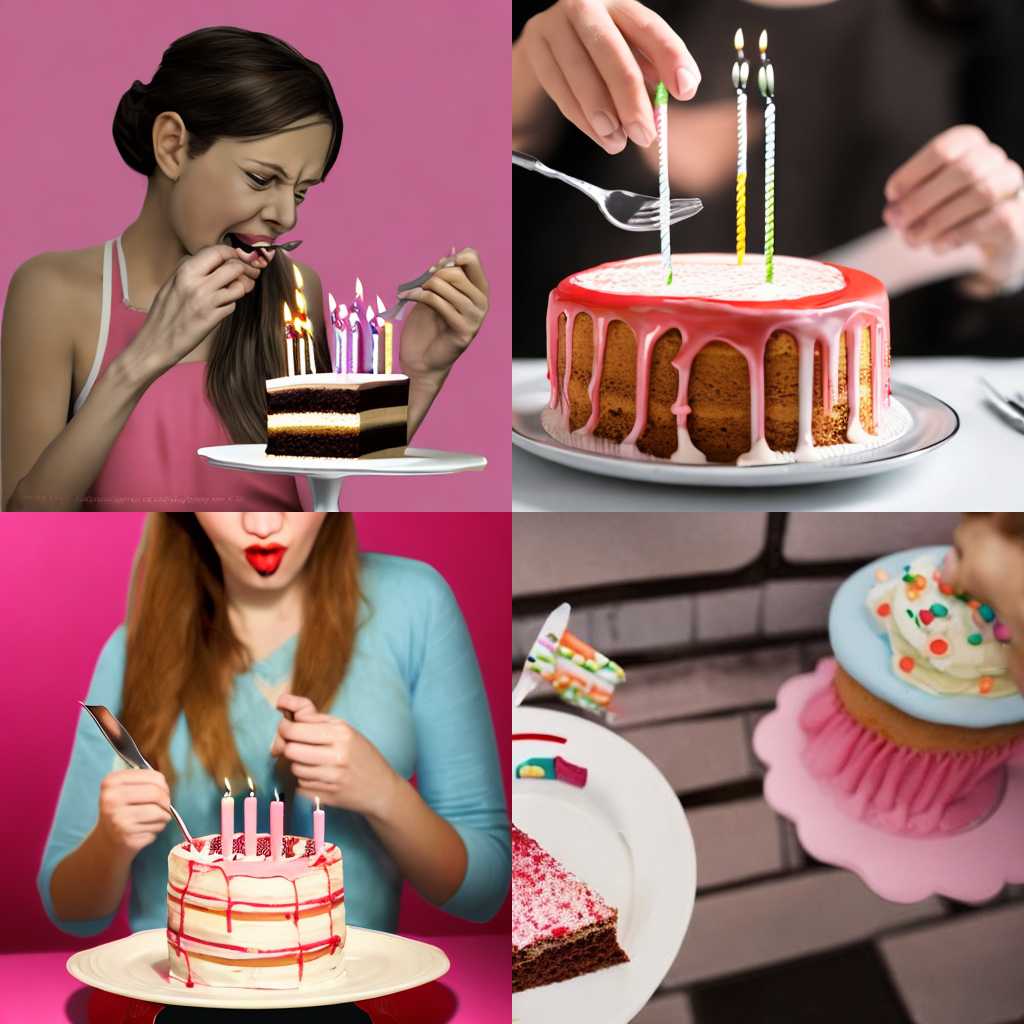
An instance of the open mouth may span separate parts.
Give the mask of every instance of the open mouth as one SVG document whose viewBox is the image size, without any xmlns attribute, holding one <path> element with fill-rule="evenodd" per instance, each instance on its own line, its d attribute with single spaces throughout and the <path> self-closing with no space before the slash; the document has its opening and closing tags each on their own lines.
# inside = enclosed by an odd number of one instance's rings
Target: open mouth
<svg viewBox="0 0 1024 1024">
<path fill-rule="evenodd" d="M 273 575 L 278 569 L 287 549 L 283 546 L 276 544 L 252 545 L 245 550 L 245 555 L 248 562 L 260 576 L 267 577 Z"/>
</svg>

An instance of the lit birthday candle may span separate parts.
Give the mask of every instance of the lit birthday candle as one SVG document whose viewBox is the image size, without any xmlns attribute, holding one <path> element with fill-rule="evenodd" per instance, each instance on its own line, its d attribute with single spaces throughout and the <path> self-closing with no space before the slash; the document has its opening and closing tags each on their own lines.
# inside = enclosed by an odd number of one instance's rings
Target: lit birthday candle
<svg viewBox="0 0 1024 1024">
<path fill-rule="evenodd" d="M 373 309 L 371 304 L 368 303 L 367 308 L 366 321 L 370 338 L 370 367 L 369 372 L 375 375 L 378 371 L 378 360 L 379 332 L 376 323 L 376 314 Z"/>
<path fill-rule="evenodd" d="M 270 820 L 271 852 L 272 860 L 276 861 L 281 858 L 283 839 L 283 803 L 280 799 L 276 787 L 274 793 L 274 799 L 270 804 Z"/>
<path fill-rule="evenodd" d="M 667 114 L 668 92 L 663 82 L 659 82 L 656 90 L 655 99 L 659 153 L 659 212 L 662 270 L 668 285 L 672 283 L 672 271 L 669 214 L 669 186 L 667 166 L 668 157 L 667 122 Z"/>
<path fill-rule="evenodd" d="M 287 354 L 288 377 L 295 376 L 294 366 L 293 345 L 293 334 L 291 324 L 292 317 L 290 309 L 286 301 L 283 304 L 283 313 L 285 329 L 285 335 Z"/>
<path fill-rule="evenodd" d="M 393 325 L 391 321 L 384 320 L 384 373 L 388 374 L 392 373 L 393 363 Z"/>
<path fill-rule="evenodd" d="M 759 47 L 761 63 L 758 74 L 758 84 L 760 93 L 765 100 L 765 199 L 764 203 L 765 223 L 764 255 L 765 281 L 769 283 L 773 282 L 773 262 L 775 242 L 775 131 L 774 74 L 772 65 L 767 56 L 767 31 L 763 30 L 759 39 Z"/>
<path fill-rule="evenodd" d="M 333 370 L 335 374 L 347 373 L 347 325 L 345 319 L 348 310 L 343 306 L 339 307 L 334 299 L 333 294 L 329 293 L 329 300 L 330 318 L 334 333 L 335 341 L 335 350 Z"/>
<path fill-rule="evenodd" d="M 229 779 L 225 778 L 225 794 L 221 802 L 221 847 L 223 860 L 231 860 L 234 834 L 234 802 L 231 792 Z"/>
<path fill-rule="evenodd" d="M 348 320 L 350 328 L 350 340 L 351 372 L 356 373 L 360 372 L 360 321 L 354 304 L 348 315 Z"/>
<path fill-rule="evenodd" d="M 360 372 L 373 372 L 369 369 L 372 347 L 372 340 L 369 328 L 369 319 L 373 312 L 367 309 L 363 302 L 364 294 L 361 280 L 357 276 L 355 286 L 355 296 L 352 307 L 356 315 L 356 321 L 359 330 L 358 355 Z"/>
<path fill-rule="evenodd" d="M 247 777 L 250 791 L 249 796 L 245 798 L 243 807 L 244 819 L 244 852 L 246 857 L 256 856 L 256 833 L 257 803 L 251 778 Z"/>
<path fill-rule="evenodd" d="M 747 87 L 749 72 L 749 65 L 743 54 L 744 39 L 742 29 L 737 29 L 734 39 L 737 58 L 732 67 L 732 82 L 736 92 L 737 118 L 737 144 L 736 215 L 736 242 L 737 264 L 742 266 L 746 245 L 746 190 L 747 168 Z"/>
</svg>

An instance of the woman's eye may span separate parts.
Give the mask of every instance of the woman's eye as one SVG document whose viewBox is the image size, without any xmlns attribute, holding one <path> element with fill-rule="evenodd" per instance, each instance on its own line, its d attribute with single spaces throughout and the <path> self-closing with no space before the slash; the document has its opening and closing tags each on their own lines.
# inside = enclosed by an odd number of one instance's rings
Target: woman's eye
<svg viewBox="0 0 1024 1024">
<path fill-rule="evenodd" d="M 246 172 L 248 177 L 254 182 L 257 187 L 262 188 L 266 188 L 274 179 L 266 179 L 250 172 Z M 294 197 L 297 203 L 302 203 L 306 196 L 304 195 L 297 195 Z"/>
</svg>

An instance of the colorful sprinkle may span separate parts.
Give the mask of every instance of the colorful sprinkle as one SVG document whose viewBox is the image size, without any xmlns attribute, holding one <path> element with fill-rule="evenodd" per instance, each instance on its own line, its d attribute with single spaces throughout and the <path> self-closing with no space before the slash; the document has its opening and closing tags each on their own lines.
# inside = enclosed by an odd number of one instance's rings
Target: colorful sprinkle
<svg viewBox="0 0 1024 1024">
<path fill-rule="evenodd" d="M 952 586 L 946 583 L 940 582 L 939 587 L 940 592 L 948 596 L 953 594 L 953 590 Z"/>
<path fill-rule="evenodd" d="M 925 625 L 929 625 L 935 617 L 931 610 L 923 609 L 919 613 L 921 622 Z"/>
<path fill-rule="evenodd" d="M 975 599 L 967 599 L 966 602 L 971 609 L 976 609 L 980 606 L 980 602 Z M 962 599 L 966 599 L 966 595 L 958 595 Z"/>
<path fill-rule="evenodd" d="M 910 609 L 906 609 L 906 612 L 907 616 L 913 620 L 915 616 L 914 617 L 914 612 Z"/>
<path fill-rule="evenodd" d="M 947 654 L 949 647 L 947 641 L 941 638 L 935 638 L 929 644 L 929 648 L 933 654 L 940 656 Z"/>
<path fill-rule="evenodd" d="M 918 574 L 915 578 L 915 582 L 917 587 L 922 590 L 927 586 L 927 581 L 923 575 Z"/>
<path fill-rule="evenodd" d="M 902 581 L 909 584 L 915 582 L 916 577 L 908 572 L 906 572 L 902 577 Z"/>
<path fill-rule="evenodd" d="M 905 673 L 910 673 L 913 669 L 915 665 L 914 659 L 908 656 L 902 656 L 899 662 L 900 669 Z"/>
<path fill-rule="evenodd" d="M 880 617 L 886 617 L 890 615 L 891 611 L 891 607 L 888 603 L 884 602 L 877 606 L 876 611 Z"/>
<path fill-rule="evenodd" d="M 974 633 L 967 636 L 967 642 L 974 646 L 978 646 L 983 642 L 983 638 L 982 634 L 978 633 Z"/>
<path fill-rule="evenodd" d="M 880 568 L 875 571 L 875 579 L 879 582 L 883 582 L 889 579 L 889 575 L 886 570 Z"/>
<path fill-rule="evenodd" d="M 996 639 L 997 640 L 1003 643 L 1009 643 L 1011 639 L 1010 631 L 1006 624 L 998 620 L 993 627 L 993 633 Z"/>
<path fill-rule="evenodd" d="M 979 679 L 979 691 L 983 694 L 988 693 L 992 688 L 994 681 L 991 676 L 984 676 Z"/>
<path fill-rule="evenodd" d="M 930 607 L 930 611 L 934 616 L 942 618 L 948 616 L 948 610 L 946 606 L 940 603 L 933 603 Z"/>
<path fill-rule="evenodd" d="M 983 619 L 987 622 L 991 622 L 995 617 L 995 613 L 991 606 L 987 604 L 981 604 L 978 610 Z"/>
</svg>

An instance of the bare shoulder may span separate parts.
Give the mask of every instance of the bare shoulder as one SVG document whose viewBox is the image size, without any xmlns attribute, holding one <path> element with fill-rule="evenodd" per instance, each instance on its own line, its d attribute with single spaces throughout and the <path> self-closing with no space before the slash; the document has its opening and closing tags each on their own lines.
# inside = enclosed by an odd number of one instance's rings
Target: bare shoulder
<svg viewBox="0 0 1024 1024">
<path fill-rule="evenodd" d="M 78 250 L 43 252 L 33 256 L 19 266 L 12 277 L 8 290 L 8 302 L 15 302 L 19 305 L 44 297 L 47 322 L 52 322 L 54 316 L 61 317 L 77 308 L 81 311 L 81 301 L 84 295 L 97 291 L 97 286 L 102 280 L 102 265 L 103 245 Z"/>
</svg>

